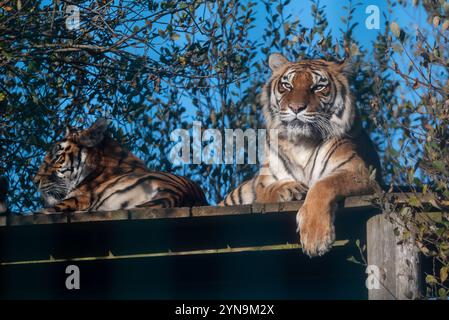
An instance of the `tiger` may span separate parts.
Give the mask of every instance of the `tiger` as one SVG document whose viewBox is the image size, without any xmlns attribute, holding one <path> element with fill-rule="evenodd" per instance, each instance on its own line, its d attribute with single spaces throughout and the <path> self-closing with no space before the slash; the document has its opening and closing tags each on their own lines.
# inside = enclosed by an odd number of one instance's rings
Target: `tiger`
<svg viewBox="0 0 449 320">
<path fill-rule="evenodd" d="M 350 63 L 329 61 L 322 59 L 314 59 L 291 62 L 280 53 L 274 53 L 269 56 L 268 63 L 271 70 L 271 77 L 262 90 L 260 99 L 268 132 L 264 152 L 264 159 L 257 174 L 251 179 L 246 181 L 229 193 L 219 205 L 223 206 L 243 204 L 280 202 L 300 200 L 304 201 L 296 216 L 297 231 L 303 252 L 311 257 L 321 256 L 328 252 L 335 240 L 334 218 L 338 203 L 343 197 L 371 194 L 378 192 L 382 182 L 380 161 L 374 145 L 362 127 L 360 116 L 351 93 L 348 79 L 350 74 Z"/>
<path fill-rule="evenodd" d="M 7 200 L 8 186 L 8 181 L 5 176 L 0 176 L 0 214 L 4 214 L 8 212 Z"/>
<path fill-rule="evenodd" d="M 45 214 L 78 211 L 108 211 L 146 207 L 160 208 L 201 206 L 207 204 L 204 192 L 197 184 L 187 178 L 164 172 L 150 171 L 142 161 L 106 133 L 109 123 L 107 119 L 99 118 L 94 124 L 85 130 L 68 127 L 64 138 L 53 144 L 45 156 L 34 179 L 45 205 L 39 212 Z"/>
</svg>

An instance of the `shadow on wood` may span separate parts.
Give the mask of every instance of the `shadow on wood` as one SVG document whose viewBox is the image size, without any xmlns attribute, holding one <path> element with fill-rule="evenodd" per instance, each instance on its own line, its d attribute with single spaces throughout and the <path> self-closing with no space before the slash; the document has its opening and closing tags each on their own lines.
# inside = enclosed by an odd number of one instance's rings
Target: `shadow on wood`
<svg viewBox="0 0 449 320">
<path fill-rule="evenodd" d="M 66 298 L 81 299 L 104 298 L 201 299 L 215 298 L 238 299 L 367 299 L 368 291 L 365 285 L 366 275 L 364 266 L 347 261 L 350 256 L 361 257 L 355 241 L 366 243 L 366 221 L 377 221 L 380 212 L 372 204 L 373 196 L 347 198 L 341 205 L 336 219 L 337 241 L 332 251 L 323 257 L 310 259 L 301 252 L 296 232 L 295 217 L 301 202 L 246 206 L 124 210 L 106 213 L 76 213 L 59 215 L 9 216 L 0 220 L 0 298 Z M 382 229 L 379 223 L 370 222 L 368 230 L 368 256 L 371 262 L 396 275 L 403 262 L 397 259 L 392 265 L 385 248 L 395 248 L 394 240 L 389 236 L 391 229 Z M 65 268 L 71 264 L 78 265 L 81 273 L 81 290 L 67 290 L 65 286 Z M 370 292 L 370 298 L 382 299 L 391 298 L 384 294 Z M 412 296 L 399 296 L 405 298 L 415 298 L 413 284 L 406 290 L 412 290 Z"/>
</svg>

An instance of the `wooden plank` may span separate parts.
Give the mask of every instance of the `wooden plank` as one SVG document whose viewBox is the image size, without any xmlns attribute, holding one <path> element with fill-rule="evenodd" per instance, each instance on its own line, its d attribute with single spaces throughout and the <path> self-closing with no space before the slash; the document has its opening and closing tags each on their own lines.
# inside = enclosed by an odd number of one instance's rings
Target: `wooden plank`
<svg viewBox="0 0 449 320">
<path fill-rule="evenodd" d="M 231 215 L 252 214 L 252 205 L 238 205 L 236 206 L 229 206 L 225 207 L 219 206 L 212 206 L 192 207 L 192 217 L 211 216 L 219 216 L 223 215 L 224 216 Z"/>
<path fill-rule="evenodd" d="M 370 300 L 416 299 L 420 297 L 420 286 L 421 264 L 418 250 L 414 244 L 413 233 L 410 238 L 404 240 L 395 235 L 395 228 L 401 235 L 405 227 L 396 219 L 391 220 L 384 214 L 373 216 L 368 220 L 367 227 L 368 270 L 373 271 L 369 276 L 374 277 L 371 287 L 368 287 Z"/>
<path fill-rule="evenodd" d="M 293 201 L 291 202 L 244 205 L 223 207 L 215 206 L 208 206 L 188 208 L 173 208 L 165 209 L 143 208 L 127 210 L 119 210 L 111 212 L 79 212 L 71 213 L 68 218 L 64 215 L 59 214 L 45 215 L 38 214 L 25 216 L 23 215 L 10 214 L 5 220 L 0 219 L 0 228 L 10 225 L 18 226 L 22 225 L 43 224 L 74 223 L 82 222 L 105 221 L 135 220 L 148 219 L 182 218 L 191 216 L 195 217 L 216 216 L 226 216 L 252 214 L 260 214 L 280 212 L 285 212 L 292 213 L 297 212 L 304 201 Z M 374 195 L 349 197 L 340 203 L 340 208 L 361 210 L 370 208 L 373 209 L 377 207 L 374 204 L 378 198 Z M 389 194 L 388 197 L 393 197 L 398 204 L 403 204 L 407 203 L 408 197 L 413 196 L 417 198 L 423 203 L 429 203 L 430 197 L 431 196 L 411 193 L 400 193 L 396 194 Z"/>
<path fill-rule="evenodd" d="M 57 259 L 108 255 L 109 250 L 115 255 L 129 255 L 168 252 L 219 249 L 226 248 L 262 246 L 288 244 L 297 244 L 299 239 L 296 229 L 296 211 L 257 214 L 252 214 L 188 217 L 173 219 L 143 219 L 112 221 L 95 221 L 91 222 L 41 225 L 31 225 L 20 227 L 0 228 L 0 243 L 14 243 L 14 246 L 5 246 L 0 253 L 0 261 L 5 262 L 41 260 L 48 260 L 50 255 Z M 377 212 L 370 209 L 346 214 L 343 209 L 336 217 L 337 240 L 351 240 L 351 246 L 357 251 L 354 244 L 355 239 L 365 239 L 365 224 L 368 218 Z M 185 208 L 184 215 L 189 211 Z"/>
<path fill-rule="evenodd" d="M 124 220 L 128 220 L 128 212 L 125 210 L 119 210 L 112 212 L 78 212 L 70 213 L 69 223 L 92 222 L 97 221 Z"/>
<path fill-rule="evenodd" d="M 152 208 L 136 209 L 132 209 L 128 210 L 130 220 L 158 219 L 177 218 L 185 218 L 191 216 L 191 209 L 187 207 L 183 207 L 179 208 L 164 208 L 160 209 Z"/>
<path fill-rule="evenodd" d="M 63 214 L 51 214 L 47 215 L 43 214 L 32 214 L 24 216 L 12 215 L 8 215 L 6 221 L 6 225 L 11 226 L 21 226 L 34 225 L 55 224 L 68 223 L 69 219 L 67 214 L 61 213 Z"/>
</svg>

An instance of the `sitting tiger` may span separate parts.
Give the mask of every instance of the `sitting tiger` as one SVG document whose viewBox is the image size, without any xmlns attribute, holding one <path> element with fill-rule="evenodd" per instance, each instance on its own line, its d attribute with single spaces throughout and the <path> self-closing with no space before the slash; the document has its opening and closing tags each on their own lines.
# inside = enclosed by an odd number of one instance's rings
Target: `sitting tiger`
<svg viewBox="0 0 449 320">
<path fill-rule="evenodd" d="M 268 58 L 272 75 L 262 92 L 261 98 L 267 129 L 276 129 L 269 133 L 265 149 L 265 160 L 258 175 L 242 184 L 226 196 L 220 205 L 226 205 L 277 202 L 306 199 L 297 214 L 297 230 L 300 234 L 300 240 L 303 251 L 310 256 L 320 256 L 329 251 L 335 239 L 334 218 L 338 201 L 344 197 L 372 193 L 377 190 L 381 181 L 380 163 L 379 158 L 369 137 L 362 129 L 360 119 L 351 95 L 347 77 L 348 67 L 345 63 L 338 63 L 321 60 L 308 60 L 297 62 L 290 62 L 280 54 L 273 54 Z M 268 141 L 277 141 L 276 148 Z M 274 131 L 278 137 L 272 137 Z"/>
<path fill-rule="evenodd" d="M 168 207 L 199 206 L 207 204 L 204 193 L 198 185 L 186 178 L 163 172 L 150 172 L 142 161 L 106 134 L 108 123 L 105 119 L 99 119 L 89 128 L 84 130 L 68 128 L 65 137 L 62 141 L 55 143 L 45 157 L 34 180 L 47 207 L 40 212 L 47 213 L 74 211 L 105 211 L 143 207 Z"/>
</svg>

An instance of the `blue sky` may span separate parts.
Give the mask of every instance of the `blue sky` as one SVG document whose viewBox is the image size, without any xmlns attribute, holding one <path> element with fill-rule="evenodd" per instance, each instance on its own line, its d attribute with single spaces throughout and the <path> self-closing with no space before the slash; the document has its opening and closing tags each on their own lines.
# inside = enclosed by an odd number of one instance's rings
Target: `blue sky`
<svg viewBox="0 0 449 320">
<path fill-rule="evenodd" d="M 369 48 L 372 41 L 374 41 L 378 33 L 385 31 L 385 19 L 382 13 L 388 14 L 388 2 L 385 0 L 357 0 L 352 2 L 357 5 L 354 14 L 354 22 L 360 23 L 354 30 L 354 38 L 358 39 L 364 47 Z M 401 26 L 413 27 L 413 25 L 423 25 L 427 15 L 421 7 L 414 7 L 409 5 L 405 8 L 397 6 L 393 8 L 390 21 L 395 21 Z M 350 1 L 340 0 L 320 0 L 319 4 L 326 7 L 325 12 L 334 37 L 338 37 L 339 33 L 339 29 L 344 27 L 341 17 L 346 16 L 346 10 L 342 7 L 348 5 Z M 312 26 L 312 17 L 310 13 L 311 2 L 308 0 L 292 0 L 288 7 L 287 12 L 291 13 L 293 18 L 298 17 L 301 23 L 306 26 Z M 380 30 L 370 29 L 365 28 L 365 21 L 370 14 L 365 13 L 366 8 L 372 4 L 378 7 L 381 13 L 380 22 Z M 258 17 L 256 23 L 255 34 L 261 34 L 265 25 L 263 4 L 259 3 Z"/>
</svg>

